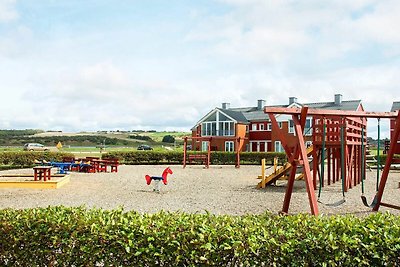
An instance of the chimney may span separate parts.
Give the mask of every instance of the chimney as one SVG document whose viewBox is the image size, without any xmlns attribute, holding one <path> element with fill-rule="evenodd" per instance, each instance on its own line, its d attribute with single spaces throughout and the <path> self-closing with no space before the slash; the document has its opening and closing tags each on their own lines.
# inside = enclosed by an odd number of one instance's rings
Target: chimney
<svg viewBox="0 0 400 267">
<path fill-rule="evenodd" d="M 266 102 L 265 100 L 257 100 L 257 110 L 263 110 L 264 107 Z"/>
<path fill-rule="evenodd" d="M 222 103 L 222 109 L 229 109 L 230 107 L 230 103 Z"/>
<path fill-rule="evenodd" d="M 289 105 L 290 105 L 297 102 L 297 98 L 295 97 L 289 97 Z"/>
<path fill-rule="evenodd" d="M 342 95 L 340 94 L 335 94 L 334 98 L 335 96 L 335 102 L 334 100 L 335 105 L 341 105 L 342 103 Z"/>
</svg>

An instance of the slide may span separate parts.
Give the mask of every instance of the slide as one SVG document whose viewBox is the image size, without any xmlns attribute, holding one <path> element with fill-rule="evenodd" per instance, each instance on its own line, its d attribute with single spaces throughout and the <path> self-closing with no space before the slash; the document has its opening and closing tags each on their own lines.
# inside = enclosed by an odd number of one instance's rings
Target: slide
<svg viewBox="0 0 400 267">
<path fill-rule="evenodd" d="M 287 179 L 286 174 L 291 170 L 292 166 L 289 162 L 286 162 L 283 166 L 277 169 L 276 172 L 273 173 L 267 176 L 266 175 L 265 181 L 260 181 L 257 186 L 257 188 L 263 188 L 263 184 L 264 182 L 265 186 L 270 185 L 276 181 L 276 180 L 280 179 L 284 180 Z M 307 156 L 309 156 L 312 154 L 313 150 L 313 146 L 309 146 L 311 147 L 307 148 Z M 303 178 L 303 174 L 302 173 L 295 179 L 299 180 Z M 312 164 L 310 166 L 312 169 Z"/>
</svg>

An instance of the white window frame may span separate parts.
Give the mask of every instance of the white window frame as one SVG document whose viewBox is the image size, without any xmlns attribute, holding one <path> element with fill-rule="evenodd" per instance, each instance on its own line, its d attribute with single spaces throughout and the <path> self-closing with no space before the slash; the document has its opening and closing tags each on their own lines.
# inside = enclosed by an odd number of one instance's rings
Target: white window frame
<svg viewBox="0 0 400 267">
<path fill-rule="evenodd" d="M 274 146 L 274 151 L 277 152 L 284 152 L 284 149 L 281 143 L 281 141 L 275 141 Z"/>
<path fill-rule="evenodd" d="M 265 130 L 269 131 L 272 131 L 272 123 L 270 122 L 271 123 L 267 123 L 267 129 Z"/>
<path fill-rule="evenodd" d="M 304 132 L 305 132 L 305 136 L 312 136 L 313 132 L 312 125 L 312 118 L 307 118 L 306 120 L 306 124 L 305 126 L 308 124 L 307 123 L 308 120 L 309 122 L 310 127 L 307 128 L 305 127 Z M 311 130 L 308 130 L 309 129 Z"/>
<path fill-rule="evenodd" d="M 290 119 L 288 121 L 288 133 L 296 134 L 295 133 L 294 121 Z M 291 122 L 293 125 L 294 126 L 291 126 Z"/>
<path fill-rule="evenodd" d="M 205 121 L 201 123 L 201 136 L 235 136 L 235 121 L 220 121 L 219 118 L 219 112 L 217 112 L 216 115 L 216 120 L 214 121 Z M 222 125 L 222 130 L 220 127 L 220 122 Z"/>
<path fill-rule="evenodd" d="M 202 141 L 201 148 L 202 150 L 200 151 L 204 151 L 202 152 L 207 151 L 208 151 L 208 145 L 209 141 Z"/>
<path fill-rule="evenodd" d="M 225 152 L 232 152 L 236 151 L 234 149 L 234 142 L 232 141 L 225 141 Z"/>
<path fill-rule="evenodd" d="M 264 123 L 260 123 L 259 125 L 259 129 L 260 131 L 264 131 Z"/>
<path fill-rule="evenodd" d="M 313 145 L 312 141 L 306 141 L 305 144 L 306 148 L 307 148 Z"/>
<path fill-rule="evenodd" d="M 281 130 L 282 129 L 283 123 L 282 122 L 278 122 L 278 126 Z"/>
<path fill-rule="evenodd" d="M 257 124 L 255 123 L 253 123 L 251 129 L 253 131 L 257 131 Z"/>
</svg>

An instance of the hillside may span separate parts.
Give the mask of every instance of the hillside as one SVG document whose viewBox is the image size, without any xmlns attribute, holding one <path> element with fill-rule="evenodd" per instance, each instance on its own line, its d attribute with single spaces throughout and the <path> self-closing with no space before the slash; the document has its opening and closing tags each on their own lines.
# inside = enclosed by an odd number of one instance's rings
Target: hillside
<svg viewBox="0 0 400 267">
<path fill-rule="evenodd" d="M 26 143 L 41 143 L 48 146 L 55 146 L 59 141 L 65 146 L 135 146 L 141 143 L 144 143 L 152 145 L 161 145 L 163 137 L 167 135 L 173 136 L 178 144 L 182 143 L 181 137 L 191 134 L 187 132 L 145 132 L 141 131 L 127 132 L 118 131 L 112 132 L 98 131 L 100 132 L 86 132 L 72 133 L 48 131 L 48 132 L 37 130 L 0 130 L 0 146 L 22 146 Z"/>
</svg>

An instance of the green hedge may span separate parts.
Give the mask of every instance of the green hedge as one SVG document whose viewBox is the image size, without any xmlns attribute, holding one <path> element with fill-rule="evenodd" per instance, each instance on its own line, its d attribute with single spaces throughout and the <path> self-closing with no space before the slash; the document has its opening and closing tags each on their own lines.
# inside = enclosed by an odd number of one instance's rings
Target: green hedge
<svg viewBox="0 0 400 267">
<path fill-rule="evenodd" d="M 394 266 L 400 264 L 400 217 L 388 214 L 375 214 L 362 218 L 352 216 L 314 217 L 310 215 L 281 216 L 268 214 L 239 216 L 175 213 L 160 212 L 155 214 L 140 214 L 136 212 L 125 212 L 121 209 L 108 211 L 99 209 L 87 210 L 83 208 L 50 207 L 46 208 L 19 210 L 10 209 L 0 210 L 0 264 L 11 266 L 240 266 Z"/>
<path fill-rule="evenodd" d="M 135 165 L 136 164 L 182 164 L 183 160 L 183 152 L 178 152 L 170 151 L 172 152 L 140 151 L 120 152 L 116 151 L 114 152 L 109 152 L 103 157 L 108 158 L 118 158 L 122 163 L 127 164 Z M 286 157 L 285 153 L 265 152 L 244 152 L 240 154 L 241 164 L 260 164 L 262 158 L 267 158 L 267 164 L 273 164 L 274 157 L 278 157 L 279 161 L 282 163 L 286 161 Z M 221 152 L 211 152 L 211 164 L 218 165 L 234 165 L 236 161 L 236 157 L 235 153 Z M 207 154 L 200 152 L 188 152 L 188 154 Z"/>
<path fill-rule="evenodd" d="M 0 153 L 0 165 L 6 166 L 10 166 L 10 168 L 21 167 L 28 167 L 34 165 L 34 161 L 37 160 L 42 161 L 40 160 L 53 161 L 61 161 L 63 157 L 73 157 L 74 155 L 70 153 L 62 152 L 30 152 L 4 152 Z"/>
<path fill-rule="evenodd" d="M 387 154 L 380 154 L 379 159 L 381 160 L 379 160 L 381 165 L 385 165 L 387 157 Z M 400 155 L 399 154 L 395 154 L 394 157 L 396 159 L 400 159 Z M 377 156 L 374 157 L 377 159 Z"/>
</svg>

